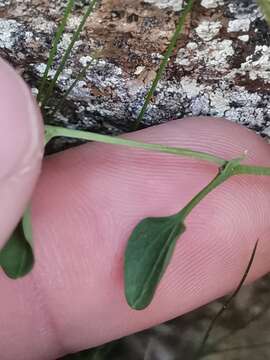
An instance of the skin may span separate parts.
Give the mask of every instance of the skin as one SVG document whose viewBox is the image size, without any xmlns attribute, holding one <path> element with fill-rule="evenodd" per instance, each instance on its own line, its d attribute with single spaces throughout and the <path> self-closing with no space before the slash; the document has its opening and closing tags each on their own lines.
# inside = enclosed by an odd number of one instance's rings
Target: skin
<svg viewBox="0 0 270 360">
<path fill-rule="evenodd" d="M 127 239 L 136 223 L 144 217 L 169 215 L 177 211 L 214 177 L 217 170 L 213 164 L 167 155 L 92 143 L 51 156 L 44 161 L 42 172 L 39 177 L 43 147 L 41 118 L 30 94 L 17 75 L 6 64 L 0 62 L 0 102 L 1 114 L 0 169 L 1 189 L 0 244 L 4 243 L 33 193 L 32 208 L 36 261 L 35 269 L 25 278 L 15 281 L 8 279 L 1 271 L 0 276 L 1 308 L 0 313 L 0 348 L 2 360 L 51 360 L 65 354 L 103 343 L 146 328 L 185 313 L 227 293 L 236 287 L 249 260 L 255 241 L 259 238 L 259 247 L 249 278 L 250 282 L 270 271 L 270 244 L 270 177 L 236 176 L 208 196 L 187 219 L 187 230 L 178 243 L 171 263 L 159 287 L 154 300 L 149 308 L 140 312 L 130 310 L 125 301 L 123 287 L 123 255 Z M 171 122 L 127 135 L 131 139 L 190 148 L 215 154 L 229 159 L 241 155 L 247 150 L 246 163 L 270 166 L 270 146 L 253 132 L 224 120 L 208 118 L 190 118 Z"/>
</svg>

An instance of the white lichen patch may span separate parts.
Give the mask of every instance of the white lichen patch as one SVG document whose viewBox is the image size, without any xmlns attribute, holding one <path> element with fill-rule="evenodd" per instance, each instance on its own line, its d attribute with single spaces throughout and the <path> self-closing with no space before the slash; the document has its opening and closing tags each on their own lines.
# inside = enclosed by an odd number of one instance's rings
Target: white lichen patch
<svg viewBox="0 0 270 360">
<path fill-rule="evenodd" d="M 245 34 L 247 35 L 242 35 L 238 36 L 238 39 L 244 42 L 248 42 L 250 37 L 248 36 L 250 35 Z"/>
<path fill-rule="evenodd" d="M 49 21 L 40 16 L 36 17 L 33 17 L 32 22 L 32 26 L 34 31 L 35 29 L 35 32 L 40 32 L 53 33 L 56 28 L 56 23 L 53 21 Z"/>
<path fill-rule="evenodd" d="M 255 51 L 253 55 L 248 56 L 245 63 L 241 64 L 241 68 L 240 73 L 248 73 L 251 80 L 262 79 L 267 82 L 270 83 L 270 65 L 269 67 L 270 59 L 270 47 L 269 47 L 265 45 L 258 45 L 260 46 L 256 46 Z"/>
<path fill-rule="evenodd" d="M 68 33 L 64 33 L 60 42 L 58 45 L 58 49 L 60 53 L 64 52 L 68 47 L 70 45 L 71 41 L 73 35 Z M 82 40 L 78 40 L 74 45 L 73 50 L 71 51 L 76 51 L 77 48 L 82 44 Z"/>
<path fill-rule="evenodd" d="M 185 93 L 188 99 L 190 99 L 194 98 L 198 96 L 200 92 L 203 88 L 202 86 L 198 85 L 197 81 L 194 79 L 190 79 L 189 77 L 185 77 L 180 81 L 182 88 L 183 92 Z"/>
<path fill-rule="evenodd" d="M 218 35 L 219 32 L 222 27 L 222 25 L 220 21 L 213 21 L 203 20 L 195 30 L 197 34 L 201 39 L 205 41 L 209 41 L 213 39 L 214 37 Z"/>
<path fill-rule="evenodd" d="M 135 70 L 134 75 L 139 75 L 145 70 L 145 66 L 138 66 Z"/>
<path fill-rule="evenodd" d="M 224 1 L 222 0 L 202 0 L 201 3 L 202 6 L 208 9 L 211 9 L 216 8 L 220 6 L 224 5 Z"/>
<path fill-rule="evenodd" d="M 216 90 L 210 93 L 210 102 L 212 110 L 213 115 L 222 117 L 223 116 L 225 115 L 226 111 L 228 111 L 230 108 L 230 101 L 229 97 L 225 96 L 223 91 L 220 89 L 216 89 Z"/>
<path fill-rule="evenodd" d="M 228 4 L 228 6 L 229 10 L 235 19 L 245 19 L 250 18 L 248 19 L 252 22 L 261 17 L 261 14 L 260 10 L 255 1 L 243 2 L 233 1 Z"/>
<path fill-rule="evenodd" d="M 47 66 L 45 63 L 41 63 L 39 64 L 35 64 L 34 67 L 37 72 L 38 73 L 40 77 L 42 77 L 46 69 L 46 65 Z M 53 78 L 56 72 L 55 70 L 51 69 L 48 74 L 48 78 Z"/>
<path fill-rule="evenodd" d="M 173 82 L 166 83 L 166 87 L 162 86 L 163 90 L 156 97 L 156 105 L 160 106 L 165 103 L 173 105 L 178 102 L 184 107 L 184 113 L 190 115 L 196 116 L 205 115 L 224 117 L 231 121 L 242 123 L 251 127 L 256 126 L 263 126 L 265 119 L 270 112 L 270 109 L 267 109 L 267 100 L 257 93 L 253 93 L 240 86 L 230 87 L 231 82 L 226 80 L 220 80 L 214 84 L 204 84 L 190 76 L 185 76 L 181 81 L 180 87 Z M 155 105 L 152 105 L 151 110 L 153 115 L 155 112 Z"/>
<path fill-rule="evenodd" d="M 64 69 L 60 76 L 58 81 L 61 86 L 61 82 L 64 83 L 66 83 L 72 80 L 71 77 L 72 73 L 73 73 L 72 69 L 68 68 Z M 46 68 L 46 64 L 45 63 L 41 63 L 39 64 L 35 64 L 34 66 L 35 70 L 39 73 L 40 77 L 42 77 L 44 73 Z M 48 78 L 52 80 L 56 73 L 56 70 L 54 69 L 50 69 L 48 74 Z M 69 82 L 68 85 L 70 85 Z"/>
<path fill-rule="evenodd" d="M 218 71 L 222 73 L 227 69 L 229 65 L 228 61 L 234 54 L 234 50 L 232 44 L 232 40 L 226 39 L 221 41 L 217 40 L 213 40 L 205 45 L 195 47 L 193 42 L 190 47 L 189 43 L 185 48 L 179 50 L 177 58 L 176 63 L 180 65 L 190 67 L 194 63 L 200 63 L 204 62 L 205 66 L 214 68 L 218 68 Z"/>
<path fill-rule="evenodd" d="M 0 0 L 0 8 L 3 8 L 11 5 L 11 0 Z"/>
<path fill-rule="evenodd" d="M 27 43 L 31 43 L 32 40 L 33 42 L 33 33 L 30 31 L 26 31 L 24 35 L 25 35 L 25 42 Z"/>
<path fill-rule="evenodd" d="M 173 11 L 180 11 L 183 7 L 183 0 L 144 0 L 145 3 L 149 3 L 154 5 L 162 9 L 163 9 L 171 7 L 175 10 Z"/>
<path fill-rule="evenodd" d="M 18 21 L 12 20 L 0 19 L 0 48 L 5 48 L 11 50 L 14 46 L 16 42 L 18 34 L 20 34 L 22 26 L 22 25 L 17 22 Z"/>
<path fill-rule="evenodd" d="M 228 28 L 228 32 L 248 32 L 250 28 L 251 22 L 252 21 L 248 18 L 241 18 L 243 19 L 238 19 L 229 21 Z"/>
<path fill-rule="evenodd" d="M 71 15 L 68 20 L 67 24 L 67 28 L 69 31 L 73 31 L 73 30 L 77 29 L 81 22 L 81 20 L 82 20 L 80 16 L 72 15 Z"/>
<path fill-rule="evenodd" d="M 79 60 L 80 64 L 84 65 L 82 66 L 85 67 L 91 63 L 94 67 L 96 65 L 97 61 L 97 59 L 93 57 L 92 57 L 89 55 L 86 56 L 82 56 Z"/>
</svg>

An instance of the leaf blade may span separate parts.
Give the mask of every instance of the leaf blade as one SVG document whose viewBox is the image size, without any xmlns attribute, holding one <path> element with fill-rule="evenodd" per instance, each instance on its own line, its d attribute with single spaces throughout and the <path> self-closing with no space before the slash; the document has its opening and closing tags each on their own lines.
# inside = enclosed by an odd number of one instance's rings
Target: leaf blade
<svg viewBox="0 0 270 360">
<path fill-rule="evenodd" d="M 12 279 L 17 279 L 26 275 L 32 270 L 34 263 L 34 257 L 32 245 L 32 228 L 31 223 L 30 210 L 27 210 L 23 218 L 18 225 L 5 245 L 0 252 L 0 264 L 7 276 Z"/>
<path fill-rule="evenodd" d="M 178 215 L 174 215 L 166 217 L 147 218 L 143 220 L 136 226 L 129 239 L 125 254 L 125 267 L 124 271 L 125 283 L 125 293 L 128 304 L 135 310 L 141 310 L 145 308 L 150 304 L 152 300 L 158 285 L 172 257 L 176 243 L 180 235 L 185 231 L 185 224 L 180 220 Z"/>
</svg>

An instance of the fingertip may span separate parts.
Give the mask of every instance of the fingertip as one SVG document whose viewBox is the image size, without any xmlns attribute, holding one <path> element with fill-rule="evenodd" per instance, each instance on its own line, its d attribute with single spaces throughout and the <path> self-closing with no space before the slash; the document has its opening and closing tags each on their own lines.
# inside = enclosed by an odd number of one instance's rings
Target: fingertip
<svg viewBox="0 0 270 360">
<path fill-rule="evenodd" d="M 1 119 L 0 126 L 0 195 L 1 199 L 0 218 L 0 248 L 5 242 L 21 216 L 26 205 L 29 200 L 39 173 L 43 151 L 43 128 L 41 115 L 37 106 L 27 86 L 21 78 L 9 64 L 0 58 L 0 115 Z"/>
</svg>

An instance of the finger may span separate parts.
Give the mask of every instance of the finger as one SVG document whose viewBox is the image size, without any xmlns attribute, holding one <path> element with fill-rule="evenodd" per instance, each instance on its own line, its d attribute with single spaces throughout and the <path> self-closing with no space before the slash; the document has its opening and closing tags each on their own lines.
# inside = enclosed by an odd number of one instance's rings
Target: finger
<svg viewBox="0 0 270 360">
<path fill-rule="evenodd" d="M 41 127 L 41 120 L 40 115 L 32 99 L 32 96 L 24 83 L 11 67 L 0 59 L 0 132 L 0 196 L 1 200 L 0 213 L 0 248 L 6 241 L 19 220 L 29 200 L 38 176 L 40 167 L 42 154 Z"/>
<path fill-rule="evenodd" d="M 125 302 L 123 286 L 123 255 L 128 237 L 138 221 L 147 216 L 160 216 L 172 214 L 181 208 L 204 186 L 213 178 L 217 170 L 213 165 L 188 159 L 167 155 L 104 145 L 89 144 L 52 157 L 46 161 L 43 174 L 35 195 L 33 210 L 37 265 L 30 276 L 17 282 L 11 282 L 2 275 L 0 279 L 0 286 L 2 295 L 0 348 L 6 359 L 32 359 L 53 359 L 62 354 L 97 345 L 167 320 L 191 310 L 227 293 L 237 285 L 246 267 L 255 242 L 260 239 L 259 247 L 249 279 L 253 280 L 269 271 L 270 243 L 270 231 L 268 215 L 270 208 L 270 179 L 265 177 L 241 176 L 233 178 L 209 195 L 195 210 L 187 220 L 187 230 L 177 245 L 173 259 L 159 287 L 154 300 L 149 308 L 140 312 L 131 310 Z M 205 151 L 227 158 L 234 158 L 248 151 L 248 162 L 270 166 L 269 146 L 252 132 L 222 120 L 203 118 L 176 121 L 128 135 L 129 138 Z"/>
</svg>

